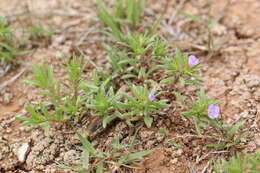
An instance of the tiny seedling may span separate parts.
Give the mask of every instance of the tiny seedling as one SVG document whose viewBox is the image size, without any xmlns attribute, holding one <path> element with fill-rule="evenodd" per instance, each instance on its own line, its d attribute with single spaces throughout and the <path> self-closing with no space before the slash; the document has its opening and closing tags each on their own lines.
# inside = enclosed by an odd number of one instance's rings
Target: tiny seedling
<svg viewBox="0 0 260 173">
<path fill-rule="evenodd" d="M 183 11 L 179 11 L 180 14 L 190 19 L 195 22 L 200 24 L 207 29 L 207 45 L 203 46 L 202 48 L 203 50 L 207 50 L 209 54 L 208 53 L 208 57 L 212 57 L 221 47 L 226 40 L 224 39 L 223 39 L 218 42 L 214 39 L 213 33 L 212 31 L 215 25 L 219 22 L 220 18 L 221 17 L 214 17 L 212 14 L 212 1 L 210 0 L 208 0 L 208 7 L 209 5 L 208 11 L 207 18 L 205 19 L 199 16 L 195 16 Z"/>
<path fill-rule="evenodd" d="M 46 30 L 40 26 L 39 26 L 35 25 L 37 26 L 32 26 L 32 28 L 27 31 L 27 32 L 31 34 L 30 39 L 34 40 L 38 40 L 43 38 L 46 37 L 51 37 L 53 34 L 53 32 L 49 30 Z"/>
<path fill-rule="evenodd" d="M 6 20 L 4 18 L 0 18 L 0 34 L 1 42 L 4 38 L 5 39 L 10 37 L 12 31 L 11 30 L 11 29 L 6 26 L 7 24 Z"/>
<path fill-rule="evenodd" d="M 34 128 L 40 127 L 44 129 L 44 133 L 47 137 L 49 135 L 49 131 L 51 123 L 50 123 L 53 119 L 52 115 L 49 113 L 47 109 L 43 103 L 39 103 L 40 107 L 39 111 L 38 111 L 33 107 L 29 105 L 26 109 L 27 111 L 31 116 L 27 118 L 28 117 L 20 117 L 16 119 L 24 121 L 22 124 L 22 126 L 24 126 L 28 127 L 28 130 L 30 130 Z"/>
<path fill-rule="evenodd" d="M 257 153 L 250 153 L 252 154 L 246 153 L 237 153 L 235 156 L 231 157 L 229 161 L 225 160 L 222 160 L 221 163 L 219 163 L 213 162 L 212 166 L 214 171 L 217 173 L 259 173 L 260 171 L 260 152 L 255 152 Z"/>
<path fill-rule="evenodd" d="M 8 27 L 7 28 L 7 23 L 5 19 L 4 18 L 0 18 L 0 65 L 2 65 L 5 63 L 9 62 L 13 63 L 17 63 L 16 56 L 23 55 L 27 53 L 26 51 L 21 51 L 16 48 L 19 47 L 19 45 L 16 45 L 12 34 L 12 30 Z"/>
<path fill-rule="evenodd" d="M 164 128 L 160 128 L 162 129 L 159 129 L 157 133 L 161 136 L 164 137 L 168 135 L 169 131 L 166 129 Z"/>
<path fill-rule="evenodd" d="M 239 144 L 241 140 L 246 134 L 246 132 L 241 130 L 244 129 L 244 122 L 240 122 L 234 125 L 217 123 L 214 124 L 216 128 L 220 129 L 223 137 L 222 142 L 215 144 L 209 144 L 208 146 L 220 148 L 228 148 L 233 146 Z"/>
<path fill-rule="evenodd" d="M 28 39 L 32 41 L 35 41 L 34 44 L 38 44 L 39 40 L 40 41 L 44 43 L 44 45 L 48 45 L 51 41 L 51 38 L 53 34 L 53 31 L 44 29 L 41 25 L 34 25 L 36 26 L 32 26 L 31 29 L 30 29 L 25 32 L 29 33 L 29 37 Z"/>
<path fill-rule="evenodd" d="M 172 139 L 169 139 L 165 141 L 164 144 L 166 147 L 175 147 L 179 149 L 179 148 L 183 148 L 181 147 L 183 146 L 177 143 Z"/>
<path fill-rule="evenodd" d="M 130 167 L 128 165 L 141 161 L 142 158 L 147 155 L 154 151 L 152 150 L 148 150 L 139 152 L 135 152 L 135 139 L 136 133 L 135 135 L 132 139 L 132 140 L 129 146 L 125 146 L 120 143 L 120 141 L 119 137 L 116 137 L 113 141 L 111 148 L 109 147 L 106 151 L 102 151 L 94 148 L 90 142 L 85 138 L 78 133 L 77 134 L 78 138 L 79 138 L 83 145 L 81 148 L 82 152 L 82 163 L 80 164 L 76 164 L 79 166 L 75 167 L 68 167 L 68 169 L 70 169 L 74 171 L 80 173 L 87 172 L 95 172 L 99 173 L 110 172 L 115 172 L 121 168 L 122 167 Z"/>
<path fill-rule="evenodd" d="M 115 37 L 117 41 L 122 41 L 123 36 L 122 33 L 122 28 L 124 23 L 129 24 L 129 28 L 133 30 L 134 30 L 139 23 L 139 22 L 144 10 L 144 1 L 142 0 L 117 0 L 115 1 L 115 5 L 112 9 L 104 4 L 101 0 L 97 0 L 97 14 L 99 18 L 104 24 L 110 28 L 111 32 L 111 34 Z"/>
<path fill-rule="evenodd" d="M 60 94 L 60 83 L 56 80 L 55 79 L 53 69 L 51 66 L 41 65 L 39 66 L 33 66 L 32 70 L 34 75 L 32 80 L 27 80 L 26 82 L 31 84 L 44 90 L 48 90 L 47 91 L 41 92 L 39 94 L 48 96 L 51 102 L 56 105 L 60 105 L 62 101 L 62 97 Z"/>
</svg>

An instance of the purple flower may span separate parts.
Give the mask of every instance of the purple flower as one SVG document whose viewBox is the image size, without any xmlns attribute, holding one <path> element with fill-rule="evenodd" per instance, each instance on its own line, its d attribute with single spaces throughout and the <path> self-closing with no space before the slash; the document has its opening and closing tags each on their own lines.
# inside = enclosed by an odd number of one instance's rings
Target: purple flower
<svg viewBox="0 0 260 173">
<path fill-rule="evenodd" d="M 216 105 L 212 104 L 210 106 L 209 104 L 208 111 L 208 117 L 212 119 L 216 119 L 220 114 L 220 107 Z"/>
<path fill-rule="evenodd" d="M 191 54 L 188 58 L 188 65 L 191 67 L 195 66 L 199 64 L 199 60 L 196 56 L 192 55 Z"/>
<path fill-rule="evenodd" d="M 155 95 L 152 93 L 150 93 L 148 97 L 151 102 L 153 102 L 155 99 Z"/>
</svg>

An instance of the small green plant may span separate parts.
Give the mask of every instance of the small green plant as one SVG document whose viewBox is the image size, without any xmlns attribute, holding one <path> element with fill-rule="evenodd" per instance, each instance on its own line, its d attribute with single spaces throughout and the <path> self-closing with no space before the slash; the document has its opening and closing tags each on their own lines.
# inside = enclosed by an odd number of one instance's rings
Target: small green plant
<svg viewBox="0 0 260 173">
<path fill-rule="evenodd" d="M 17 57 L 15 56 L 23 55 L 27 53 L 28 52 L 18 50 L 17 47 L 19 47 L 19 45 L 16 45 L 14 44 L 15 42 L 12 35 L 12 31 L 8 26 L 7 28 L 7 23 L 5 19 L 4 18 L 0 18 L 0 65 L 5 64 L 3 63 L 10 62 L 15 63 L 17 62 L 15 58 Z"/>
<path fill-rule="evenodd" d="M 32 116 L 28 117 L 24 117 L 18 118 L 24 121 L 23 125 L 27 126 L 31 129 L 32 128 L 43 127 L 46 135 L 48 135 L 49 129 L 52 123 L 58 122 L 63 123 L 70 119 L 74 115 L 78 114 L 79 109 L 82 104 L 82 98 L 78 95 L 80 83 L 82 82 L 81 78 L 82 72 L 83 74 L 83 69 L 81 65 L 78 61 L 78 57 L 73 57 L 72 60 L 65 62 L 64 69 L 68 72 L 68 77 L 64 79 L 68 82 L 69 89 L 70 91 L 65 98 L 61 92 L 61 82 L 56 80 L 55 79 L 53 69 L 51 66 L 42 65 L 33 67 L 34 79 L 26 81 L 33 85 L 42 89 L 43 91 L 38 94 L 46 96 L 51 104 L 54 106 L 53 110 L 48 110 L 46 105 L 43 103 L 39 103 L 40 108 L 29 106 L 27 108 L 28 113 Z"/>
<path fill-rule="evenodd" d="M 118 20 L 125 21 L 125 22 L 130 24 L 130 25 L 133 29 L 139 24 L 140 20 L 141 17 L 144 11 L 145 4 L 144 0 L 116 0 L 116 4 L 115 6 L 114 13 L 117 19 Z"/>
<path fill-rule="evenodd" d="M 124 113 L 121 118 L 126 120 L 126 121 L 130 126 L 132 121 L 136 121 L 140 119 L 144 119 L 144 121 L 147 127 L 151 127 L 153 120 L 151 116 L 152 114 L 157 113 L 161 113 L 160 109 L 161 110 L 168 107 L 167 103 L 166 105 L 166 100 L 161 100 L 157 101 L 155 98 L 155 92 L 153 89 L 150 93 L 150 91 L 144 87 L 138 86 L 133 85 L 131 88 L 131 96 L 124 93 L 122 94 L 126 99 L 127 101 L 123 104 L 120 106 L 124 109 L 127 110 L 127 113 Z"/>
<path fill-rule="evenodd" d="M 89 104 L 86 105 L 87 108 L 94 111 L 93 116 L 99 116 L 103 118 L 103 127 L 105 128 L 107 125 L 108 124 L 115 119 L 120 115 L 119 111 L 118 111 L 120 103 L 119 98 L 120 100 L 120 95 L 115 95 L 115 94 L 112 87 L 110 87 L 110 88 L 106 93 L 105 88 L 100 88 L 93 98 L 94 99 L 91 99 Z"/>
<path fill-rule="evenodd" d="M 182 55 L 178 49 L 176 49 L 175 56 L 174 58 L 167 58 L 163 60 L 163 64 L 158 66 L 161 67 L 159 68 L 165 69 L 169 72 L 171 76 L 162 80 L 161 83 L 178 83 L 182 86 L 183 86 L 187 83 L 194 84 L 198 84 L 202 81 L 195 75 L 198 73 L 198 69 L 202 67 L 199 65 L 199 61 L 196 57 L 192 55 L 188 57 L 184 55 Z"/>
<path fill-rule="evenodd" d="M 34 25 L 36 26 L 32 26 L 28 31 L 25 32 L 29 33 L 29 37 L 28 39 L 32 41 L 35 41 L 34 43 L 34 44 L 38 44 L 40 43 L 36 42 L 37 41 L 40 41 L 44 43 L 44 45 L 48 45 L 51 41 L 51 37 L 53 34 L 54 33 L 50 30 L 48 30 L 44 29 L 41 25 Z"/>
<path fill-rule="evenodd" d="M 197 132 L 200 134 L 202 129 L 201 128 L 205 123 L 208 124 L 216 124 L 216 120 L 211 117 L 208 116 L 208 112 L 207 111 L 210 105 L 216 105 L 217 103 L 216 101 L 209 99 L 208 100 L 203 89 L 202 91 L 202 88 L 198 94 L 198 101 L 192 101 L 190 104 L 191 108 L 188 111 L 181 113 L 186 116 L 192 116 Z"/>
<path fill-rule="evenodd" d="M 138 59 L 134 58 L 130 58 L 132 57 L 128 56 L 126 51 L 124 50 L 120 50 L 116 48 L 111 48 L 108 53 L 108 58 L 110 62 L 112 69 L 112 74 L 113 78 L 115 78 L 119 77 L 123 79 L 135 77 L 137 76 L 132 73 L 136 73 L 135 71 L 138 67 Z"/>
<path fill-rule="evenodd" d="M 165 141 L 164 144 L 166 147 L 175 147 L 179 149 L 179 148 L 183 148 L 181 147 L 183 146 L 177 143 L 172 139 L 169 139 Z"/>
<path fill-rule="evenodd" d="M 83 98 L 86 107 L 90 112 L 92 116 L 100 116 L 103 120 L 103 126 L 104 128 L 111 122 L 115 119 L 121 119 L 126 121 L 130 126 L 132 121 L 137 121 L 143 118 L 145 123 L 148 127 L 151 127 L 152 119 L 151 114 L 158 113 L 160 109 L 167 108 L 166 100 L 162 100 L 158 101 L 155 100 L 155 89 L 150 92 L 144 87 L 132 85 L 131 90 L 131 94 L 124 93 L 115 93 L 113 87 L 109 84 L 112 78 L 110 76 L 106 81 L 101 82 L 93 79 L 91 83 L 83 83 L 82 88 L 85 92 Z"/>
<path fill-rule="evenodd" d="M 40 103 L 39 105 L 40 107 L 38 112 L 34 107 L 30 106 L 32 105 L 27 106 L 26 110 L 31 116 L 27 118 L 28 117 L 20 117 L 16 119 L 21 120 L 23 120 L 22 126 L 24 126 L 28 127 L 28 130 L 30 130 L 34 128 L 40 127 L 44 129 L 44 133 L 47 137 L 49 134 L 50 127 L 51 125 L 51 121 L 53 121 L 53 115 L 51 115 L 44 104 Z"/>
<path fill-rule="evenodd" d="M 216 128 L 220 129 L 222 133 L 223 138 L 222 141 L 216 144 L 210 144 L 207 146 L 222 148 L 226 148 L 231 147 L 240 143 L 242 137 L 243 138 L 246 134 L 246 132 L 241 130 L 245 129 L 244 128 L 244 122 L 240 122 L 234 125 L 232 124 L 223 124 L 218 122 L 214 124 Z"/>
<path fill-rule="evenodd" d="M 152 43 L 152 42 L 154 39 L 155 38 L 147 33 L 141 34 L 136 34 L 130 33 L 124 38 L 126 39 L 125 43 L 121 43 L 132 50 L 129 52 L 133 52 L 133 54 L 137 56 L 144 55 L 145 55 L 149 48 L 150 50 Z"/>
<path fill-rule="evenodd" d="M 70 89 L 73 91 L 72 102 L 73 100 L 73 105 L 76 105 L 77 101 L 79 97 L 78 92 L 79 94 L 80 86 L 83 80 L 81 77 L 81 76 L 83 73 L 84 68 L 83 65 L 83 59 L 82 57 L 78 58 L 74 56 L 70 61 L 65 61 L 65 65 L 63 67 L 67 73 L 68 75 L 68 77 L 64 79 L 69 82 Z"/>
<path fill-rule="evenodd" d="M 144 1 L 142 0 L 117 0 L 115 1 L 115 5 L 113 9 L 110 8 L 103 3 L 102 0 L 97 0 L 97 14 L 100 20 L 111 29 L 111 34 L 115 37 L 117 41 L 122 41 L 123 36 L 122 33 L 122 24 L 124 23 L 129 24 L 131 29 L 133 29 L 139 24 L 140 18 L 141 17 L 144 10 Z"/>
<path fill-rule="evenodd" d="M 159 38 L 155 38 L 152 44 L 152 52 L 153 56 L 158 57 L 164 57 L 168 55 L 167 51 L 168 47 L 168 46 L 165 40 Z"/>
<path fill-rule="evenodd" d="M 37 40 L 40 39 L 44 37 L 51 37 L 53 34 L 53 32 L 49 30 L 46 30 L 40 26 L 35 25 L 37 26 L 32 26 L 32 28 L 27 31 L 27 32 L 31 33 L 31 37 L 29 37 L 33 40 Z"/>
<path fill-rule="evenodd" d="M 159 20 L 155 23 L 151 29 L 145 29 L 145 32 L 139 33 L 135 29 L 142 14 L 144 4 L 143 0 L 138 1 L 136 0 L 119 0 L 115 1 L 114 7 L 112 9 L 108 7 L 100 0 L 98 0 L 97 3 L 98 11 L 98 15 L 101 21 L 109 27 L 111 32 L 109 34 L 115 38 L 117 44 L 113 46 L 106 45 L 106 49 L 108 50 L 108 57 L 112 67 L 112 78 L 121 80 L 134 79 L 139 79 L 144 81 L 148 80 L 151 73 L 158 69 L 158 67 L 151 67 L 152 64 L 159 61 L 157 57 L 163 57 L 167 55 L 167 46 L 165 41 L 155 35 L 155 31 L 159 24 Z"/>
<path fill-rule="evenodd" d="M 82 162 L 80 165 L 79 163 L 77 167 L 68 167 L 68 169 L 71 169 L 76 172 L 81 173 L 95 172 L 99 173 L 108 172 L 115 172 L 118 170 L 122 167 L 130 167 L 127 165 L 132 164 L 138 162 L 145 156 L 151 153 L 154 150 L 148 150 L 139 152 L 135 152 L 135 139 L 136 133 L 135 135 L 132 139 L 132 140 L 129 146 L 125 146 L 120 143 L 120 141 L 119 137 L 116 137 L 113 141 L 111 148 L 109 148 L 105 151 L 103 151 L 95 149 L 89 141 L 78 133 L 77 134 L 78 138 L 79 138 L 83 145 L 81 148 L 82 152 Z"/>
<path fill-rule="evenodd" d="M 5 39 L 10 37 L 12 31 L 11 30 L 11 29 L 6 26 L 7 24 L 6 20 L 4 18 L 0 18 L 0 34 L 1 42 L 4 38 Z"/>
<path fill-rule="evenodd" d="M 160 68 L 157 66 L 151 66 L 152 63 L 157 63 L 155 62 L 159 60 L 156 57 L 163 54 L 164 50 L 160 48 L 159 39 L 154 40 L 153 36 L 148 36 L 146 32 L 146 34 L 133 34 L 133 33 L 126 36 L 125 42 L 119 42 L 120 46 L 124 46 L 124 48 L 109 47 L 109 46 L 106 47 L 109 53 L 108 58 L 111 64 L 112 70 L 112 74 L 113 78 L 127 79 L 131 78 L 136 79 L 142 79 L 147 80 L 150 74 Z M 156 46 L 156 49 L 152 48 Z"/>
<path fill-rule="evenodd" d="M 57 105 L 61 103 L 62 101 L 61 102 L 60 87 L 58 81 L 55 80 L 53 69 L 51 66 L 41 65 L 39 66 L 33 66 L 32 71 L 33 69 L 34 79 L 32 80 L 28 80 L 27 82 L 33 85 L 42 89 L 47 90 L 47 91 L 39 93 L 40 94 L 45 95 L 49 97 L 51 102 Z"/>
<path fill-rule="evenodd" d="M 85 109 L 86 109 L 90 112 L 92 116 L 96 116 L 102 118 L 103 120 L 103 128 L 106 128 L 107 125 L 115 119 L 117 118 L 120 113 L 120 109 L 119 107 L 121 95 L 115 93 L 111 82 L 112 78 L 110 75 L 94 70 L 93 69 L 92 75 L 92 79 L 88 82 L 86 82 L 82 83 L 81 87 L 84 92 L 82 99 L 85 103 Z"/>
<path fill-rule="evenodd" d="M 212 31 L 214 27 L 219 21 L 220 18 L 219 18 L 212 16 L 212 0 L 208 0 L 208 14 L 206 19 L 203 18 L 199 16 L 195 16 L 190 14 L 183 11 L 179 11 L 179 13 L 195 22 L 200 24 L 207 29 L 207 35 L 206 33 L 207 41 L 207 45 L 203 46 L 203 49 L 208 51 L 208 57 L 212 57 L 221 47 L 222 45 L 225 41 L 225 39 L 221 40 L 218 43 L 215 39 Z"/>
<path fill-rule="evenodd" d="M 213 162 L 213 169 L 215 172 L 216 173 L 259 173 L 260 171 L 260 152 L 255 152 L 257 153 L 253 153 L 249 154 L 247 153 L 241 154 L 243 153 L 237 153 L 235 157 L 234 155 L 229 161 L 224 160 L 219 164 Z"/>
<path fill-rule="evenodd" d="M 168 130 L 164 128 L 160 128 L 157 133 L 161 136 L 164 137 L 168 135 L 169 131 Z"/>
<path fill-rule="evenodd" d="M 182 113 L 183 115 L 192 117 L 198 134 L 202 134 L 202 128 L 207 126 L 208 125 L 214 127 L 220 131 L 223 138 L 220 143 L 216 144 L 210 144 L 207 146 L 216 147 L 230 147 L 239 143 L 241 138 L 245 135 L 245 132 L 239 132 L 239 129 L 243 128 L 243 126 L 244 122 L 237 123 L 236 125 L 227 125 L 222 123 L 217 119 L 220 115 L 220 109 L 217 105 L 217 102 L 206 97 L 204 90 L 203 91 L 202 88 L 198 94 L 198 101 L 194 101 L 190 103 L 191 109 L 188 111 Z"/>
</svg>

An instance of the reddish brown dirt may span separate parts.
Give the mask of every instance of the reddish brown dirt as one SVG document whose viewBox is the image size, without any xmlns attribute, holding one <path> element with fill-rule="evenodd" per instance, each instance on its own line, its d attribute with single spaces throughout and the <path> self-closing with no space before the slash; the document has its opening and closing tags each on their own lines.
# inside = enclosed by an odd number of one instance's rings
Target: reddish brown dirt
<svg viewBox="0 0 260 173">
<path fill-rule="evenodd" d="M 216 37 L 227 37 L 228 39 L 224 44 L 217 55 L 213 56 L 210 60 L 206 59 L 205 54 L 193 49 L 188 45 L 184 44 L 184 48 L 202 55 L 200 58 L 205 62 L 205 67 L 201 73 L 204 79 L 206 91 L 209 97 L 217 99 L 221 104 L 222 115 L 225 122 L 230 122 L 244 118 L 256 124 L 249 133 L 250 141 L 243 141 L 247 144 L 242 151 L 255 151 L 260 149 L 259 143 L 260 137 L 259 133 L 260 119 L 260 17 L 260 1 L 256 0 L 241 0 L 233 1 L 227 6 L 228 0 L 219 0 L 213 3 L 213 15 L 217 16 L 223 12 L 223 16 L 215 30 Z M 32 134 L 26 132 L 20 126 L 20 122 L 12 119 L 25 111 L 24 104 L 30 102 L 42 100 L 45 99 L 36 95 L 38 89 L 24 83 L 24 80 L 31 78 L 30 67 L 34 64 L 39 64 L 44 61 L 50 63 L 54 66 L 56 74 L 60 77 L 64 73 L 58 68 L 61 61 L 58 57 L 63 54 L 68 57 L 73 46 L 83 36 L 79 31 L 73 34 L 61 33 L 56 36 L 52 44 L 45 48 L 40 48 L 31 56 L 25 57 L 25 61 L 30 62 L 23 64 L 15 70 L 9 73 L 2 79 L 0 79 L 0 83 L 12 77 L 21 69 L 25 68 L 28 70 L 21 77 L 7 87 L 3 92 L 11 93 L 14 96 L 9 104 L 0 103 L 0 142 L 8 145 L 8 153 L 4 152 L 4 148 L 0 148 L 0 152 L 6 158 L 0 161 L 0 169 L 9 170 L 13 173 L 14 168 L 19 164 L 14 152 L 18 145 L 24 142 L 31 142 L 31 151 L 26 162 L 21 168 L 34 172 L 54 172 L 58 170 L 52 157 L 59 156 L 59 146 L 66 148 L 65 156 L 69 156 L 70 145 L 62 135 L 58 135 L 56 139 L 44 137 L 41 130 L 35 130 Z M 54 15 L 51 19 L 51 23 L 60 29 L 65 28 L 69 30 L 75 30 L 91 27 L 95 28 L 100 25 L 89 19 L 85 19 L 79 15 L 86 14 L 91 19 L 94 12 L 93 4 L 79 0 L 77 1 L 70 0 L 62 1 L 57 0 L 51 1 L 42 0 L 36 1 L 0 0 L 0 15 L 8 16 L 13 15 L 13 11 L 19 13 L 24 11 L 26 6 L 36 18 L 44 23 L 50 23 L 49 18 L 45 16 L 52 11 L 60 10 L 60 15 Z M 163 148 L 155 151 L 146 158 L 141 165 L 137 165 L 138 169 L 134 169 L 133 172 L 138 173 L 187 173 L 194 169 L 201 172 L 209 163 L 207 158 L 198 163 L 192 162 L 186 151 L 178 150 L 170 148 Z M 103 54 L 95 51 L 99 48 L 98 41 L 99 35 L 92 34 L 91 39 L 84 42 L 86 50 L 89 54 L 94 57 L 98 65 L 104 63 Z M 187 2 L 183 8 L 186 11 L 198 15 L 206 11 L 204 8 L 205 0 Z M 160 11 L 166 3 L 157 1 L 150 6 L 156 12 Z M 170 18 L 175 6 L 175 2 L 171 2 L 166 13 L 165 18 Z M 184 37 L 184 41 L 191 41 L 195 44 L 200 44 L 204 40 Z M 21 19 L 16 19 L 16 15 L 11 17 L 15 26 L 28 15 L 20 15 Z M 190 34 L 185 29 L 186 25 L 191 26 L 194 25 L 189 23 L 181 27 L 181 35 Z M 165 28 L 161 27 L 162 33 L 169 36 L 167 39 L 171 41 L 172 35 L 164 30 Z M 186 143 L 194 143 L 194 149 L 196 146 L 196 139 L 190 138 Z M 172 27 L 174 28 L 176 23 L 183 18 L 177 18 Z M 205 152 L 210 153 L 210 151 L 205 151 L 197 154 L 205 156 Z M 37 140 L 46 142 L 37 144 Z M 16 172 L 23 172 L 20 168 Z M 222 8 L 227 8 L 224 12 Z M 175 134 L 175 131 L 169 133 Z"/>
</svg>

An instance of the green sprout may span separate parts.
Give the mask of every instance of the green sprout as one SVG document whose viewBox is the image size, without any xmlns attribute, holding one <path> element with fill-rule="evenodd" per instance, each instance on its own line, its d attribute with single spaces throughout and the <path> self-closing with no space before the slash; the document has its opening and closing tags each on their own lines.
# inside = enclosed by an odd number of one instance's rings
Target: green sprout
<svg viewBox="0 0 260 173">
<path fill-rule="evenodd" d="M 69 169 L 79 173 L 88 172 L 86 173 L 93 172 L 93 171 L 98 173 L 109 172 L 115 172 L 121 168 L 122 167 L 131 167 L 128 165 L 138 162 L 140 162 L 143 157 L 154 151 L 152 150 L 147 150 L 139 152 L 135 152 L 135 137 L 137 133 L 135 135 L 132 139 L 132 140 L 129 146 L 124 146 L 124 145 L 120 143 L 120 141 L 119 137 L 114 138 L 112 145 L 112 147 L 109 147 L 106 151 L 102 151 L 94 148 L 90 142 L 85 138 L 78 133 L 77 134 L 78 138 L 79 138 L 83 145 L 81 148 L 82 152 L 82 163 L 80 164 L 74 164 L 78 166 L 71 167 L 67 167 L 67 169 Z"/>
<path fill-rule="evenodd" d="M 32 43 L 36 45 L 39 46 L 39 41 L 45 45 L 47 45 L 51 42 L 51 38 L 54 33 L 51 29 L 45 30 L 47 29 L 45 29 L 40 25 L 34 25 L 36 26 L 32 26 L 31 29 L 30 29 L 25 32 L 29 33 L 29 37 L 28 39 L 35 42 Z"/>
<path fill-rule="evenodd" d="M 110 8 L 103 3 L 102 0 L 97 0 L 97 14 L 100 20 L 111 29 L 111 34 L 115 37 L 117 41 L 122 41 L 123 36 L 122 35 L 122 24 L 124 23 L 129 24 L 130 29 L 134 30 L 139 23 L 141 17 L 143 13 L 145 4 L 143 0 L 116 0 L 113 9 Z"/>
<path fill-rule="evenodd" d="M 126 120 L 126 121 L 130 126 L 132 121 L 136 121 L 142 118 L 143 118 L 145 123 L 147 127 L 151 127 L 153 120 L 152 116 L 151 115 L 156 113 L 160 113 L 160 110 L 168 107 L 167 103 L 166 105 L 166 100 L 158 100 L 158 102 L 155 98 L 156 96 L 154 95 L 155 91 L 150 91 L 144 87 L 138 86 L 133 85 L 131 88 L 131 96 L 123 93 L 122 95 L 125 97 L 127 101 L 123 104 L 122 103 L 122 108 L 126 110 L 128 110 L 128 112 L 123 114 L 121 118 Z"/>
<path fill-rule="evenodd" d="M 12 34 L 12 30 L 8 27 L 7 28 L 7 23 L 5 19 L 0 17 L 0 65 L 2 65 L 9 62 L 10 63 L 17 63 L 16 57 L 27 53 L 27 51 L 24 51 L 18 50 L 19 45 L 16 45 Z"/>
<path fill-rule="evenodd" d="M 208 7 L 209 5 L 208 11 L 207 18 L 205 19 L 199 16 L 195 16 L 186 12 L 182 11 L 179 11 L 180 14 L 190 19 L 195 22 L 200 24 L 204 27 L 206 28 L 207 32 L 206 36 L 207 38 L 207 45 L 203 46 L 202 48 L 203 50 L 207 50 L 208 54 L 208 57 L 212 57 L 221 47 L 226 40 L 226 39 L 221 40 L 217 42 L 214 37 L 212 31 L 215 25 L 218 24 L 218 23 L 221 18 L 222 17 L 214 17 L 212 14 L 212 0 L 208 0 Z"/>
<path fill-rule="evenodd" d="M 260 152 L 255 152 L 257 153 L 237 153 L 235 156 L 231 157 L 229 161 L 225 160 L 222 160 L 221 163 L 217 164 L 216 162 L 213 162 L 213 166 L 212 164 L 213 170 L 217 173 L 247 173 L 245 172 L 252 173 L 256 173 L 260 172 Z"/>
</svg>

